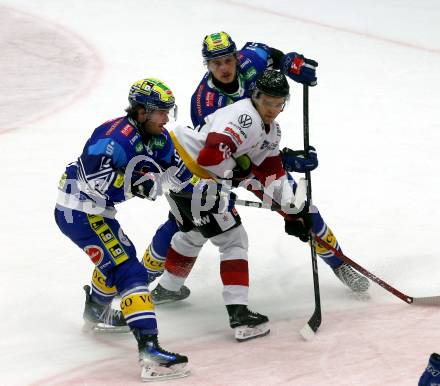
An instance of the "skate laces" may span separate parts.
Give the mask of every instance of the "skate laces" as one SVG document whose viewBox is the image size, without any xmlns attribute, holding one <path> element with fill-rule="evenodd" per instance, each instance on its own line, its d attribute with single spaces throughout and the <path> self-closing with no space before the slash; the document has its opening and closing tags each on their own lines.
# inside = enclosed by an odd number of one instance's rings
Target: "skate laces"
<svg viewBox="0 0 440 386">
<path fill-rule="evenodd" d="M 343 264 L 340 268 L 339 266 L 339 271 L 341 275 L 347 283 L 353 283 L 357 281 L 361 276 L 356 273 L 351 267 L 346 264 Z"/>
<path fill-rule="evenodd" d="M 120 311 L 112 308 L 110 303 L 109 305 L 108 305 L 104 307 L 102 312 L 99 316 L 99 320 L 100 320 L 104 323 L 110 325 L 117 325 L 120 321 L 121 317 L 120 316 Z"/>
<path fill-rule="evenodd" d="M 247 308 L 246 307 L 247 313 L 247 314 L 254 317 L 258 317 L 262 316 L 262 315 L 256 312 L 252 311 Z"/>
</svg>

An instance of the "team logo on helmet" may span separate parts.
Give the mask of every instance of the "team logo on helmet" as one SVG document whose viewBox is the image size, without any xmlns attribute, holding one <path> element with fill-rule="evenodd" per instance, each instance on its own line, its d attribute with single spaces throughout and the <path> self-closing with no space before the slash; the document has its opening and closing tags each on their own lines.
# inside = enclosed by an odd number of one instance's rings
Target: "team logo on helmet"
<svg viewBox="0 0 440 386">
<path fill-rule="evenodd" d="M 218 32 L 205 36 L 203 43 L 202 54 L 205 61 L 208 61 L 217 57 L 233 54 L 237 51 L 235 43 L 230 36 L 230 35 L 225 32 Z"/>
</svg>

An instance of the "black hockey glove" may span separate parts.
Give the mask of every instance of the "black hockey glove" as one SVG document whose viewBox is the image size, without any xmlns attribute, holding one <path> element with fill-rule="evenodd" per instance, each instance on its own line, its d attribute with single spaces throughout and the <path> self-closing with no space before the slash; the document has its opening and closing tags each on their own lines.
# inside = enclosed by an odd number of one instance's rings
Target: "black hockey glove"
<svg viewBox="0 0 440 386">
<path fill-rule="evenodd" d="M 252 164 L 249 157 L 245 154 L 240 156 L 235 159 L 236 163 L 236 165 L 232 171 L 233 172 L 232 181 L 232 186 L 234 187 L 238 187 L 241 182 L 248 177 L 252 170 Z"/>
<path fill-rule="evenodd" d="M 285 218 L 285 232 L 290 235 L 297 237 L 302 241 L 305 242 L 309 241 L 309 235 L 313 225 L 312 215 L 309 211 L 308 205 L 306 205 L 303 210 L 299 213 L 295 215 L 290 215 Z"/>
<path fill-rule="evenodd" d="M 161 185 L 158 176 L 158 174 L 149 172 L 147 173 L 141 172 L 143 173 L 137 173 L 133 176 L 132 180 L 131 189 L 131 193 L 135 196 L 153 201 L 162 193 Z"/>
</svg>

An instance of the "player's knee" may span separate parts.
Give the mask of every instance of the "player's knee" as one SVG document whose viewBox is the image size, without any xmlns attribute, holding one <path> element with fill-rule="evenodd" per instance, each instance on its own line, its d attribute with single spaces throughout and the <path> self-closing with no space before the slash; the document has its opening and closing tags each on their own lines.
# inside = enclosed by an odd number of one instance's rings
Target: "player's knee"
<svg viewBox="0 0 440 386">
<path fill-rule="evenodd" d="M 140 285 L 141 286 L 146 284 L 148 280 L 148 275 L 146 270 L 142 264 L 135 258 L 132 258 L 114 268 L 111 273 L 107 279 L 107 285 L 115 285 L 119 293 L 123 293 L 130 289 Z"/>
<path fill-rule="evenodd" d="M 228 259 L 230 255 L 236 258 L 243 259 L 247 260 L 248 244 L 248 238 L 247 233 L 242 225 L 231 229 L 225 232 L 210 239 L 213 244 L 219 247 L 220 254 L 222 259 Z"/>
<path fill-rule="evenodd" d="M 115 286 L 109 287 L 106 283 L 106 278 L 95 266 L 95 268 L 92 275 L 92 285 L 94 289 L 104 296 L 109 297 L 115 296 L 117 292 L 116 288 Z"/>
</svg>

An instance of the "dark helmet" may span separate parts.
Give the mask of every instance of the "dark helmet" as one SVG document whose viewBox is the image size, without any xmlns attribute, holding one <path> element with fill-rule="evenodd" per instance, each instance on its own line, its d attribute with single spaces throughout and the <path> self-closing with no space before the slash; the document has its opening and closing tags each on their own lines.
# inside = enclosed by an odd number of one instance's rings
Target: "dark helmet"
<svg viewBox="0 0 440 386">
<path fill-rule="evenodd" d="M 208 35 L 206 35 L 203 41 L 202 54 L 205 63 L 212 59 L 227 55 L 236 54 L 237 50 L 235 42 L 232 39 L 228 33 L 224 32 L 219 32 Z"/>
<path fill-rule="evenodd" d="M 171 110 L 175 105 L 175 99 L 173 94 L 169 87 L 159 80 L 155 78 L 147 78 L 134 82 L 130 89 L 128 99 L 131 107 L 139 106 L 143 106 L 147 112 L 151 112 L 155 110 Z"/>
<path fill-rule="evenodd" d="M 289 98 L 289 84 L 285 75 L 278 71 L 266 69 L 258 79 L 257 79 L 255 87 L 254 92 L 258 93 L 259 92 L 271 96 L 276 97 L 280 97 Z"/>
</svg>

